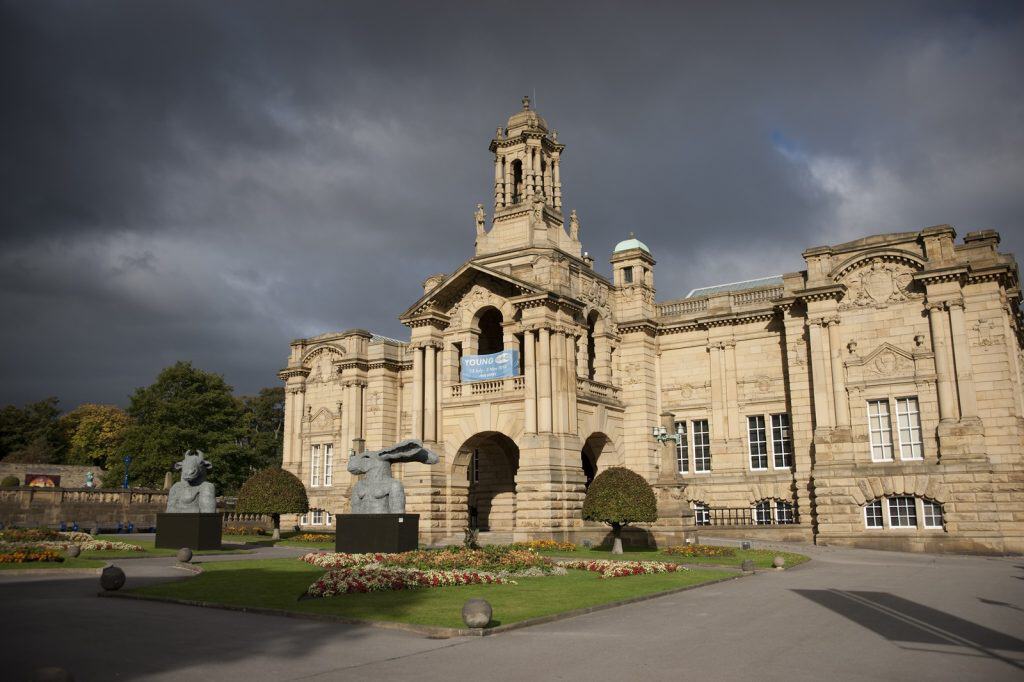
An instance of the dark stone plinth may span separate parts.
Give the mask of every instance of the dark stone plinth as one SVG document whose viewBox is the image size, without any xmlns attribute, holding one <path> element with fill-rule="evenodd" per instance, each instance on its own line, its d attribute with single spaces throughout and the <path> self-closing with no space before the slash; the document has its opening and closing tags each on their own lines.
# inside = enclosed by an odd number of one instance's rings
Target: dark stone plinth
<svg viewBox="0 0 1024 682">
<path fill-rule="evenodd" d="M 155 544 L 157 548 L 179 549 L 185 547 L 195 550 L 208 550 L 221 549 L 222 517 L 221 513 L 158 513 Z"/>
<path fill-rule="evenodd" d="M 395 553 L 418 549 L 418 514 L 337 514 L 336 519 L 336 552 L 361 553 L 370 552 Z"/>
</svg>

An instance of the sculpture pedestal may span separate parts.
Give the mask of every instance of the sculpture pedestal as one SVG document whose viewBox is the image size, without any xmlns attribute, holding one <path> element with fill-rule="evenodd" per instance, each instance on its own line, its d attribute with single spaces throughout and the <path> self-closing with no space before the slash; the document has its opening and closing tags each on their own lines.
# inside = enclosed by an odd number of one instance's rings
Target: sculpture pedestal
<svg viewBox="0 0 1024 682">
<path fill-rule="evenodd" d="M 160 548 L 179 549 L 185 547 L 195 550 L 206 550 L 221 549 L 222 525 L 222 513 L 157 513 L 155 547 Z"/>
<path fill-rule="evenodd" d="M 365 553 L 369 552 L 396 553 L 418 549 L 418 514 L 336 514 L 336 552 L 351 553 Z"/>
</svg>

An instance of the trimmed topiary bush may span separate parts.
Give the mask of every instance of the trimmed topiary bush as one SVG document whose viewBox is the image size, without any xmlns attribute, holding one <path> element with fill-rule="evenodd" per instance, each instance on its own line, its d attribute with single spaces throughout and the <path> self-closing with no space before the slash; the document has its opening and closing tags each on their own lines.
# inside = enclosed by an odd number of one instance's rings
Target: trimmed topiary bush
<svg viewBox="0 0 1024 682">
<path fill-rule="evenodd" d="M 270 467 L 255 473 L 244 483 L 238 495 L 236 510 L 238 513 L 255 514 L 266 514 L 272 517 L 274 526 L 273 539 L 280 539 L 280 514 L 303 514 L 308 512 L 309 506 L 305 488 L 300 480 L 294 474 L 279 468 Z"/>
<path fill-rule="evenodd" d="M 4 477 L 0 483 L 0 487 L 16 487 L 20 486 L 20 481 L 17 477 L 12 475 L 9 475 Z"/>
<path fill-rule="evenodd" d="M 657 502 L 652 488 L 643 477 L 629 469 L 621 467 L 612 467 L 597 475 L 587 490 L 582 512 L 584 519 L 606 523 L 612 527 L 614 538 L 612 553 L 622 554 L 621 528 L 629 523 L 644 522 L 653 522 L 657 520 Z"/>
</svg>

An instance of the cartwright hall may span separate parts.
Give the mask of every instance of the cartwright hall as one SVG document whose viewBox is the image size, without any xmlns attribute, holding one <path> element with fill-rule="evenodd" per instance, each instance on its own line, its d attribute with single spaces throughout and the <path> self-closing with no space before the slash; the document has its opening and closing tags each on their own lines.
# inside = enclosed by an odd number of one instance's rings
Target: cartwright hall
<svg viewBox="0 0 1024 682">
<path fill-rule="evenodd" d="M 312 530 L 331 528 L 334 514 L 349 512 L 353 477 L 345 470 L 349 454 L 415 437 L 441 456 L 436 466 L 396 465 L 393 474 L 405 484 L 408 513 L 418 513 L 421 543 L 460 543 L 468 526 L 495 542 L 539 538 L 601 541 L 609 529 L 580 517 L 586 487 L 598 472 L 621 465 L 643 475 L 656 490 L 660 519 L 633 529 L 626 542 L 680 543 L 689 536 L 736 536 L 906 550 L 996 553 L 1024 551 L 1024 359 L 1018 268 L 1012 255 L 999 252 L 999 233 L 988 229 L 959 236 L 949 225 L 869 236 L 848 243 L 806 248 L 803 271 L 656 296 L 656 246 L 629 235 L 610 254 L 611 280 L 598 273 L 582 244 L 586 227 L 564 204 L 560 161 L 564 147 L 527 98 L 489 143 L 494 187 L 491 217 L 477 206 L 474 256 L 448 273 L 429 276 L 399 319 L 409 330 L 408 340 L 391 339 L 357 328 L 292 341 L 286 367 L 278 374 L 287 386 L 284 466 L 307 484 L 311 512 L 292 521 Z"/>
</svg>

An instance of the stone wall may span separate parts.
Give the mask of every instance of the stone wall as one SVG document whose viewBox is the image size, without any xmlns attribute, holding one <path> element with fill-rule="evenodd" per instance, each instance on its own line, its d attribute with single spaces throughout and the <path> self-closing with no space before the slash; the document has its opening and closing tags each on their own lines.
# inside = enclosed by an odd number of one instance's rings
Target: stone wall
<svg viewBox="0 0 1024 682">
<path fill-rule="evenodd" d="M 61 487 L 77 487 L 84 486 L 87 473 L 92 472 L 94 476 L 95 484 L 99 485 L 105 472 L 102 468 L 95 466 L 65 465 L 51 464 L 29 464 L 0 462 L 0 479 L 12 475 L 18 478 L 20 484 L 24 485 L 27 474 L 59 475 Z"/>
<path fill-rule="evenodd" d="M 125 525 L 130 522 L 138 529 L 156 527 L 156 513 L 161 513 L 166 509 L 167 492 L 139 488 L 133 489 L 46 488 L 23 486 L 18 488 L 0 488 L 0 521 L 7 527 L 59 527 L 61 523 L 70 524 L 77 522 L 80 528 L 86 530 L 97 527 L 101 529 L 116 529 L 119 523 Z"/>
</svg>

